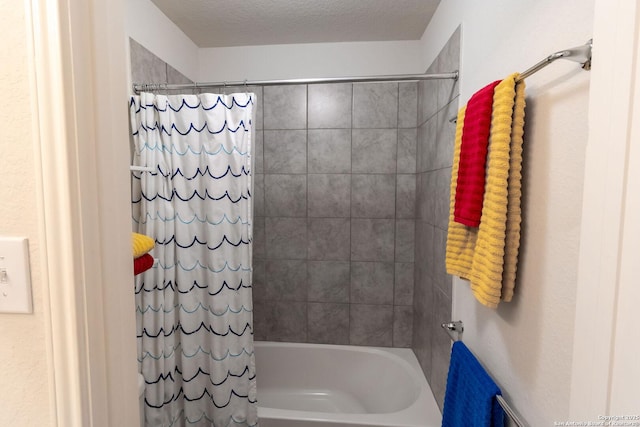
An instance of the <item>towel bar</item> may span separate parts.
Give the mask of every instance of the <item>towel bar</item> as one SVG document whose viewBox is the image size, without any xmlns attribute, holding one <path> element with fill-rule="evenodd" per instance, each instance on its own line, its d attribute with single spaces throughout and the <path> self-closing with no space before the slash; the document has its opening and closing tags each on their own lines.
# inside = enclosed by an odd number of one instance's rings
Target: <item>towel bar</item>
<svg viewBox="0 0 640 427">
<path fill-rule="evenodd" d="M 130 171 L 152 172 L 153 172 L 156 170 L 152 167 L 140 166 L 130 165 Z"/>
<path fill-rule="evenodd" d="M 526 427 L 526 424 L 524 424 L 507 403 L 501 395 L 496 395 L 496 399 L 505 412 L 512 420 L 517 427 Z"/>
<path fill-rule="evenodd" d="M 442 323 L 441 326 L 449 335 L 452 341 L 457 341 L 461 339 L 460 336 L 464 330 L 464 325 L 462 321 L 451 321 Z M 497 395 L 496 399 L 498 403 L 513 422 L 517 427 L 528 427 L 518 416 L 515 412 L 504 399 L 501 395 Z"/>
<path fill-rule="evenodd" d="M 584 45 L 556 52 L 548 56 L 528 69 L 522 72 L 516 80 L 516 82 L 519 82 L 530 76 L 558 59 L 564 59 L 580 63 L 583 69 L 587 71 L 591 69 L 592 55 L 592 48 L 593 40 L 589 39 Z M 457 123 L 457 115 L 449 118 L 448 122 L 453 124 Z"/>
</svg>

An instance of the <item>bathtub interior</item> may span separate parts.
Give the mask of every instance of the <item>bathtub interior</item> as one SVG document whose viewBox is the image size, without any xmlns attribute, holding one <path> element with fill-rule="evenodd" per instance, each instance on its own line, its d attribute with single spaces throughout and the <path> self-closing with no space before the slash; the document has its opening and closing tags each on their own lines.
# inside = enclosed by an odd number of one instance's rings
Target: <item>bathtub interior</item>
<svg viewBox="0 0 640 427">
<path fill-rule="evenodd" d="M 258 342 L 256 344 L 256 369 L 258 373 L 258 401 L 261 426 L 314 426 L 407 426 L 434 427 L 440 425 L 440 413 L 432 393 L 411 350 L 401 349 L 311 344 Z"/>
<path fill-rule="evenodd" d="M 293 350 L 282 345 L 278 346 L 271 345 L 259 347 L 257 361 L 257 372 L 260 372 L 260 382 L 265 386 L 257 386 L 261 405 L 278 408 L 311 410 L 323 412 L 358 413 L 382 413 L 397 412 L 410 406 L 418 397 L 421 385 L 412 373 L 410 366 L 390 353 L 364 347 L 352 351 L 325 346 L 298 346 Z"/>
</svg>

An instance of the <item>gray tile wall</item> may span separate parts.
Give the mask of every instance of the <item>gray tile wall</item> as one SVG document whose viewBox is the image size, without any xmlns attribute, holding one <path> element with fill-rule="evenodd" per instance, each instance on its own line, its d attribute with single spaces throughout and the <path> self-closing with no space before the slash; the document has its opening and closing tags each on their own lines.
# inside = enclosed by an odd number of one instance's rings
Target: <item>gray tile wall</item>
<svg viewBox="0 0 640 427">
<path fill-rule="evenodd" d="M 412 347 L 430 384 L 438 403 L 442 410 L 450 355 L 450 339 L 440 326 L 442 322 L 451 320 L 452 284 L 451 276 L 446 274 L 445 255 L 449 208 L 450 182 L 455 130 L 455 124 L 449 120 L 456 116 L 458 107 L 458 83 L 450 80 L 421 81 L 418 86 L 418 119 L 416 192 L 415 209 L 415 282 L 413 304 L 413 334 Z M 426 72 L 448 72 L 459 69 L 460 33 L 458 28 Z"/>
<path fill-rule="evenodd" d="M 331 84 L 264 87 L 261 107 L 264 112 L 264 125 L 258 128 L 258 142 L 264 144 L 256 152 L 256 230 L 254 242 L 254 326 L 256 339 L 267 340 L 405 347 L 410 347 L 412 338 L 416 163 L 418 83 L 395 83 Z"/>
<path fill-rule="evenodd" d="M 132 83 L 193 83 L 193 82 L 134 40 L 130 38 L 130 53 L 131 79 Z M 131 191 L 134 198 L 138 198 L 141 192 L 139 180 L 132 179 Z M 131 160 L 133 162 L 135 151 L 132 136 L 129 144 Z M 133 216 L 137 218 L 139 206 L 133 205 Z M 135 221 L 132 225 L 134 231 L 138 231 Z"/>
<path fill-rule="evenodd" d="M 419 83 L 341 84 L 263 88 L 213 88 L 213 92 L 251 91 L 257 94 L 255 186 L 254 267 L 255 332 L 257 339 L 327 343 L 412 347 L 442 407 L 449 356 L 449 338 L 440 330 L 439 323 L 451 317 L 451 281 L 444 271 L 449 182 L 455 126 L 447 121 L 457 112 L 457 83 L 428 81 Z M 131 39 L 132 82 L 186 83 L 191 81 Z M 459 68 L 459 29 L 428 71 L 443 72 Z"/>
<path fill-rule="evenodd" d="M 132 83 L 174 83 L 178 84 L 183 83 L 194 83 L 178 71 L 152 53 L 140 44 L 134 40 L 130 38 L 130 49 L 131 71 Z"/>
</svg>

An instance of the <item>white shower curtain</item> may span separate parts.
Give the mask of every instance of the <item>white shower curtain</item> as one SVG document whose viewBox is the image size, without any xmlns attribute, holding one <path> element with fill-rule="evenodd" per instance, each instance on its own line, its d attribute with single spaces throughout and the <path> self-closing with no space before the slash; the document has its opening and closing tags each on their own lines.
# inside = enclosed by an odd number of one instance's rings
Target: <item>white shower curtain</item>
<svg viewBox="0 0 640 427">
<path fill-rule="evenodd" d="M 153 172 L 135 172 L 133 199 L 134 222 L 139 232 L 155 238 L 156 246 L 151 253 L 156 260 L 155 267 L 136 277 L 137 326 L 139 360 L 145 381 L 145 413 L 147 426 L 257 426 L 257 417 L 252 312 L 252 208 L 251 153 L 253 141 L 253 107 L 255 97 L 252 93 L 184 95 L 167 96 L 143 93 L 131 98 L 130 111 L 135 164 L 152 168 Z"/>
</svg>

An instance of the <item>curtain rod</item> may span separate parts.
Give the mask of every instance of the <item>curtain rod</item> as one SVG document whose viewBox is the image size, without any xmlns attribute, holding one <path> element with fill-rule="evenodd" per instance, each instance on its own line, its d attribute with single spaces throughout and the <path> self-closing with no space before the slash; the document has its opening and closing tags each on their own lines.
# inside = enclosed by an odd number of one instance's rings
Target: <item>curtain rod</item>
<svg viewBox="0 0 640 427">
<path fill-rule="evenodd" d="M 336 83 L 379 82 L 384 81 L 395 81 L 449 79 L 457 80 L 459 75 L 458 70 L 452 72 L 444 73 L 418 74 L 385 75 L 373 76 L 345 77 L 321 78 L 295 79 L 269 80 L 252 80 L 199 83 L 173 84 L 145 84 L 133 83 L 133 89 L 135 93 L 139 93 L 143 91 L 171 90 L 184 89 L 198 89 L 216 87 L 245 86 L 265 86 L 286 85 L 309 84 Z"/>
</svg>

